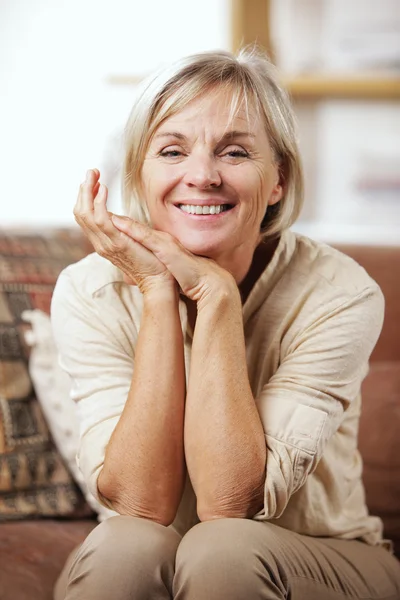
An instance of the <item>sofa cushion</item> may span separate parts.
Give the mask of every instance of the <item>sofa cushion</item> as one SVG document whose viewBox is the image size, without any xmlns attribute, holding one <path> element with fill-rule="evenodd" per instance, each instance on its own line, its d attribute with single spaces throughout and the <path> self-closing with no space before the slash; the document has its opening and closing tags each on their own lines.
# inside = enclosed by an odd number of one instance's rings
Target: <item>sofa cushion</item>
<svg viewBox="0 0 400 600">
<path fill-rule="evenodd" d="M 23 312 L 22 317 L 31 324 L 32 329 L 29 333 L 28 342 L 31 347 L 29 366 L 29 371 L 36 395 L 55 443 L 75 481 L 81 489 L 88 504 L 98 515 L 100 521 L 117 514 L 99 503 L 97 499 L 91 494 L 76 461 L 79 444 L 79 421 L 76 408 L 76 404 L 71 397 L 71 384 L 70 377 L 59 367 L 58 351 L 54 340 L 50 316 L 39 309 Z"/>
<path fill-rule="evenodd" d="M 393 540 L 397 546 L 396 551 L 400 551 L 400 461 L 399 442 L 400 420 L 400 362 L 371 362 L 370 371 L 363 384 L 363 405 L 360 422 L 359 439 L 359 446 L 364 462 L 363 476 L 366 492 L 367 504 L 371 513 L 378 515 L 382 518 L 385 530 L 385 536 Z"/>
<path fill-rule="evenodd" d="M 381 517 L 384 524 L 385 536 L 393 540 L 397 556 L 400 557 L 400 438 L 398 433 L 400 429 L 400 286 L 398 275 L 400 267 L 400 247 L 380 247 L 356 245 L 338 246 L 338 249 L 355 259 L 380 286 L 385 297 L 385 317 L 382 332 L 371 357 L 370 371 L 363 384 L 362 391 L 363 402 L 360 423 L 359 446 L 364 462 L 363 478 L 366 490 L 367 504 L 371 513 Z"/>
<path fill-rule="evenodd" d="M 90 249 L 80 234 L 74 231 L 49 232 L 47 236 L 4 233 L 0 232 L 0 520 L 19 519 L 26 517 L 47 516 L 81 516 L 92 514 L 74 482 L 53 442 L 45 419 L 34 392 L 28 370 L 29 350 L 25 340 L 25 334 L 28 326 L 22 319 L 23 311 L 38 308 L 49 313 L 51 296 L 58 275 L 65 266 L 83 257 Z"/>
</svg>

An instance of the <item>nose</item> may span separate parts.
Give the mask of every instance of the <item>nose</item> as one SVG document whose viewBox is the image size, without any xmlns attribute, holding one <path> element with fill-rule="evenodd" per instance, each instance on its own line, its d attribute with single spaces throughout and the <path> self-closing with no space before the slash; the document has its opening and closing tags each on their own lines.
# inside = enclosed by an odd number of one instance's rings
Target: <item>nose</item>
<svg viewBox="0 0 400 600">
<path fill-rule="evenodd" d="M 216 164 L 214 157 L 205 152 L 203 153 L 192 154 L 186 162 L 186 171 L 183 180 L 190 187 L 196 187 L 200 189 L 206 189 L 210 187 L 219 187 L 222 182 L 221 176 Z"/>
</svg>

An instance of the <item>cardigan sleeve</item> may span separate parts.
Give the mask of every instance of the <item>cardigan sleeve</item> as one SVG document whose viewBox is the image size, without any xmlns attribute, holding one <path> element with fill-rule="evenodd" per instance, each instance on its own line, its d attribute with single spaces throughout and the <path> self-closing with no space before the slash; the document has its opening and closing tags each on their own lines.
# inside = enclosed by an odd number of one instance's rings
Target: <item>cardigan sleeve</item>
<svg viewBox="0 0 400 600">
<path fill-rule="evenodd" d="M 99 302 L 95 296 L 85 289 L 85 284 L 70 275 L 73 271 L 67 268 L 59 277 L 53 295 L 51 310 L 52 327 L 59 354 L 60 367 L 69 374 L 71 379 L 71 397 L 76 402 L 80 426 L 80 443 L 77 455 L 77 462 L 91 493 L 105 506 L 110 507 L 106 499 L 99 494 L 97 487 L 97 479 L 103 465 L 107 444 L 124 408 L 132 379 L 134 359 L 133 343 L 129 344 L 122 332 L 121 321 L 115 311 L 115 302 L 108 302 L 104 294 Z M 111 284 L 108 293 L 116 295 Z"/>
<path fill-rule="evenodd" d="M 303 486 L 307 478 L 315 469 L 329 441 L 342 422 L 346 409 L 359 393 L 362 382 L 368 370 L 368 361 L 382 328 L 384 301 L 379 286 L 374 286 L 333 306 L 322 302 L 316 309 L 311 322 L 305 325 L 288 346 L 277 370 L 263 388 L 256 401 L 257 406 L 264 430 L 267 449 L 266 471 L 263 507 L 253 518 L 257 520 L 265 520 L 281 516 L 293 494 Z"/>
</svg>

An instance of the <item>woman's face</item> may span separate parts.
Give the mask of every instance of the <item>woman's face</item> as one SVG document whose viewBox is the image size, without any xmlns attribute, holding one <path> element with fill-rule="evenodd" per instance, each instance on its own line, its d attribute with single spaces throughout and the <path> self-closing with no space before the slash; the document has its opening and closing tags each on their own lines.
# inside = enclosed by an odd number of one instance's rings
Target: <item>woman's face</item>
<svg viewBox="0 0 400 600">
<path fill-rule="evenodd" d="M 142 188 L 153 228 L 173 234 L 191 253 L 212 258 L 224 266 L 237 262 L 250 262 L 255 248 L 259 242 L 260 226 L 268 205 L 278 202 L 282 196 L 282 189 L 265 128 L 254 107 L 240 110 L 233 120 L 229 121 L 230 94 L 216 89 L 193 101 L 184 109 L 166 120 L 160 125 L 151 142 L 142 167 Z"/>
</svg>

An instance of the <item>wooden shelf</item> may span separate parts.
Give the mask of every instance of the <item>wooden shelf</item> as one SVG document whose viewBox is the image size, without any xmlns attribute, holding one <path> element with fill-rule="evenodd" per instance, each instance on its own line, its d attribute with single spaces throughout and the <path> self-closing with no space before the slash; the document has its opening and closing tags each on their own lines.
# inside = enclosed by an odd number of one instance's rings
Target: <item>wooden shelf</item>
<svg viewBox="0 0 400 600">
<path fill-rule="evenodd" d="M 283 78 L 282 82 L 293 98 L 298 100 L 340 98 L 371 99 L 400 99 L 400 78 L 393 77 L 389 78 L 357 77 L 350 78 L 342 77 L 304 76 L 303 77 L 287 78 Z"/>
<path fill-rule="evenodd" d="M 256 44 L 267 52 L 271 59 L 273 58 L 273 51 L 269 25 L 270 5 L 270 0 L 231 0 L 231 46 L 233 51 L 236 52 L 244 46 Z"/>
<path fill-rule="evenodd" d="M 337 98 L 351 98 L 360 100 L 369 99 L 400 99 L 400 77 L 390 76 L 383 77 L 378 74 L 357 75 L 353 77 L 339 76 L 325 77 L 321 74 L 282 78 L 283 83 L 294 100 L 301 101 Z M 274 55 L 270 35 L 270 0 L 231 0 L 231 46 L 234 51 L 247 44 L 252 44 L 256 43 L 267 51 L 272 59 Z M 142 80 L 144 76 L 125 75 L 109 77 L 106 82 L 115 85 L 136 85 Z"/>
<path fill-rule="evenodd" d="M 339 76 L 325 77 L 321 74 L 288 78 L 283 77 L 283 83 L 295 100 L 313 100 L 335 98 L 374 99 L 400 99 L 400 77 L 390 76 L 384 77 L 378 74 L 358 75 L 353 77 Z M 274 54 L 271 36 L 271 0 L 231 0 L 231 43 L 234 52 L 244 44 L 256 43 L 266 50 L 273 61 Z"/>
<path fill-rule="evenodd" d="M 305 77 L 287 78 L 283 78 L 282 82 L 292 97 L 296 100 L 304 100 L 338 98 L 371 99 L 400 99 L 400 78 L 362 78 L 339 78 L 333 77 L 329 78 L 316 76 L 303 76 Z M 130 75 L 115 75 L 107 78 L 107 83 L 114 85 L 137 85 L 145 77 Z"/>
</svg>

